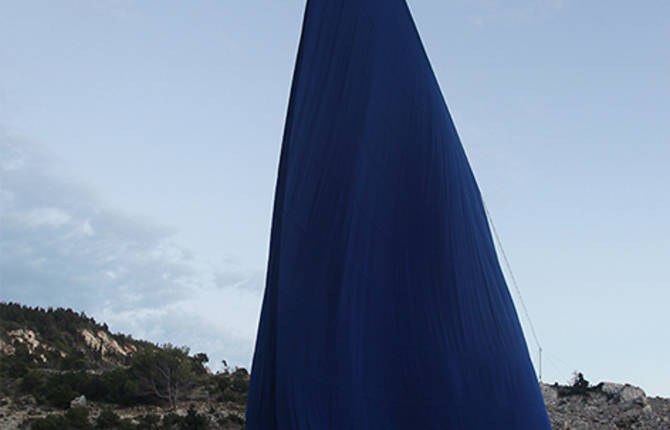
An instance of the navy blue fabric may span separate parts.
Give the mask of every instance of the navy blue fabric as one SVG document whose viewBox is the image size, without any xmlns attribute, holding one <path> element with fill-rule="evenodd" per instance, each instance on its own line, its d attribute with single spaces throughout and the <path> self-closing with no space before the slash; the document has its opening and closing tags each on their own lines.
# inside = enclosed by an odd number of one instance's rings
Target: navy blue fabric
<svg viewBox="0 0 670 430">
<path fill-rule="evenodd" d="M 275 198 L 266 286 L 253 361 L 247 411 L 247 430 L 328 429 L 423 430 L 440 429 L 551 429 L 514 306 L 499 266 L 477 184 L 404 0 L 310 0 L 307 4 L 285 126 Z"/>
</svg>

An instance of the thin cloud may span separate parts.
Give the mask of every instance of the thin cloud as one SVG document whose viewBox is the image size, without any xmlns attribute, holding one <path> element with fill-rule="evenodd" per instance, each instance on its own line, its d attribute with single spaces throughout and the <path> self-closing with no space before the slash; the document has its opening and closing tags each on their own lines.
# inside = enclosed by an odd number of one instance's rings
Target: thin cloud
<svg viewBox="0 0 670 430">
<path fill-rule="evenodd" d="M 237 268 L 229 261 L 217 268 L 198 260 L 191 251 L 173 242 L 174 230 L 138 216 L 130 215 L 104 205 L 93 191 L 69 178 L 53 159 L 39 147 L 17 136 L 5 133 L 0 136 L 0 289 L 3 301 L 14 301 L 30 305 L 72 307 L 108 323 L 112 329 L 152 341 L 182 344 L 235 364 L 249 365 L 262 287 L 262 274 Z"/>
</svg>

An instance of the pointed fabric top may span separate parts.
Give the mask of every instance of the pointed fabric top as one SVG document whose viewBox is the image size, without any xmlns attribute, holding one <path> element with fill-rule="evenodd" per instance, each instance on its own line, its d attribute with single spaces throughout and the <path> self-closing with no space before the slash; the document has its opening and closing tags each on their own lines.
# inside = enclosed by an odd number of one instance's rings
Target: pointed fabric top
<svg viewBox="0 0 670 430">
<path fill-rule="evenodd" d="M 274 207 L 267 281 L 252 369 L 247 414 L 247 430 L 323 429 L 338 430 L 551 429 L 514 306 L 501 272 L 476 183 L 405 1 L 401 0 L 309 0 L 307 5 L 284 133 Z"/>
</svg>

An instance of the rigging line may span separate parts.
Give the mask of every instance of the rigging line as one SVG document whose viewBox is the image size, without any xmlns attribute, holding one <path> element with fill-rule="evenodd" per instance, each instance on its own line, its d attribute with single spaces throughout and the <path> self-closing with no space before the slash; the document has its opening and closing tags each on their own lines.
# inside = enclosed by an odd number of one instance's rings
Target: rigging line
<svg viewBox="0 0 670 430">
<path fill-rule="evenodd" d="M 546 353 L 548 357 L 549 358 L 553 357 L 553 359 L 558 361 L 564 368 L 569 369 L 576 369 L 573 365 L 567 362 L 552 352 L 550 353 Z"/>
<path fill-rule="evenodd" d="M 547 354 L 546 357 L 547 361 L 556 369 L 559 375 L 561 374 L 565 374 L 566 373 L 566 369 L 570 369 L 571 368 L 565 366 L 553 359 L 551 355 Z M 567 372 L 571 372 L 571 370 L 567 370 Z"/>
<path fill-rule="evenodd" d="M 480 193 L 481 200 L 488 220 L 491 226 L 497 244 L 503 258 L 504 263 L 513 285 L 519 298 L 521 304 L 526 318 L 530 326 L 533 338 L 539 350 L 540 354 L 542 354 L 542 347 L 536 334 L 535 329 L 517 283 L 500 239 L 487 206 L 482 195 Z"/>
<path fill-rule="evenodd" d="M 564 374 L 564 371 L 560 368 L 558 367 L 556 362 L 549 357 L 547 357 L 549 363 L 556 371 L 558 375 Z"/>
</svg>

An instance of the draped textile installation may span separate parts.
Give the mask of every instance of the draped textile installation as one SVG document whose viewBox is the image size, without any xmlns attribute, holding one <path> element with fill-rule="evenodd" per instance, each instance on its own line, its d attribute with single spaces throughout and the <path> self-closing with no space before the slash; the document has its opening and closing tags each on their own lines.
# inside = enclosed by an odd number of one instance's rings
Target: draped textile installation
<svg viewBox="0 0 670 430">
<path fill-rule="evenodd" d="M 247 430 L 303 429 L 338 430 L 551 429 L 520 325 L 498 262 L 476 182 L 405 1 L 403 0 L 308 0 L 285 125 L 275 198 L 267 279 L 253 361 L 247 411 Z"/>
</svg>

